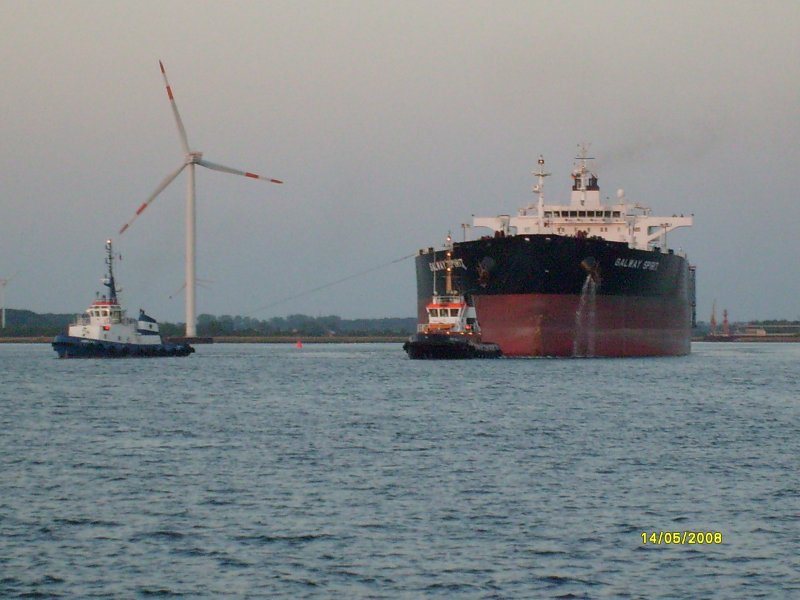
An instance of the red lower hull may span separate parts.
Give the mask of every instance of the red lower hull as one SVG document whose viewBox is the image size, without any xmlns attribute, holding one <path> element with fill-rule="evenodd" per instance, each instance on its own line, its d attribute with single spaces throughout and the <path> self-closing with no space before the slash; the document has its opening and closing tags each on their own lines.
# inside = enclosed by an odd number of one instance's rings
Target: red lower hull
<svg viewBox="0 0 800 600">
<path fill-rule="evenodd" d="M 505 356 L 577 356 L 622 357 L 684 355 L 690 353 L 691 309 L 685 298 L 610 296 L 597 295 L 591 307 L 581 306 L 581 297 L 574 295 L 540 294 L 518 294 L 514 295 L 476 295 L 474 299 L 478 320 L 484 340 L 499 344 Z"/>
</svg>

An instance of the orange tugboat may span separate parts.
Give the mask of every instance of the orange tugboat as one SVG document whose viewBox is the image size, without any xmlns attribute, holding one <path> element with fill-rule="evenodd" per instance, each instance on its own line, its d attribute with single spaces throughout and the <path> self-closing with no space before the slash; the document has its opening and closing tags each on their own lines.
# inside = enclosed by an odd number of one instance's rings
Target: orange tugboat
<svg viewBox="0 0 800 600">
<path fill-rule="evenodd" d="M 404 343 L 403 348 L 411 359 L 452 359 L 497 358 L 503 355 L 498 344 L 482 341 L 474 306 L 470 305 L 465 296 L 453 288 L 453 272 L 456 262 L 452 257 L 452 239 L 448 234 L 445 260 L 430 265 L 433 276 L 433 292 L 431 300 L 426 307 L 428 322 L 418 325 L 418 331 Z M 441 270 L 445 272 L 445 294 L 438 294 L 436 286 L 437 275 Z"/>
</svg>

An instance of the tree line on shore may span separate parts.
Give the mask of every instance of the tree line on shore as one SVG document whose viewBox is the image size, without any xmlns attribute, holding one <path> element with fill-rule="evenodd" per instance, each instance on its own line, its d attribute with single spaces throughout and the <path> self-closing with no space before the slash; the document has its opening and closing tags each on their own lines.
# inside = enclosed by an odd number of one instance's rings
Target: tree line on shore
<svg viewBox="0 0 800 600">
<path fill-rule="evenodd" d="M 309 337 L 337 336 L 335 335 L 375 337 L 411 335 L 416 329 L 417 320 L 413 318 L 346 319 L 333 315 L 316 317 L 298 314 L 261 320 L 245 316 L 200 314 L 198 318 L 197 331 L 199 336 L 208 337 L 230 336 L 253 337 L 286 336 L 301 335 Z M 75 314 L 36 313 L 28 310 L 6 309 L 6 328 L 0 330 L 0 337 L 45 337 L 63 333 L 75 318 Z M 185 328 L 183 323 L 162 322 L 159 326 L 164 337 L 175 337 L 183 335 Z M 752 326 L 800 326 L 799 320 L 773 319 L 748 322 Z M 711 328 L 708 323 L 699 321 L 694 332 L 695 336 L 707 334 Z"/>
<path fill-rule="evenodd" d="M 205 337 L 232 336 L 250 337 L 263 336 L 285 336 L 302 335 L 307 337 L 338 336 L 404 336 L 413 333 L 416 328 L 416 318 L 345 319 L 334 315 L 316 317 L 298 314 L 261 320 L 244 316 L 200 314 L 197 323 L 197 335 Z M 0 330 L 0 337 L 32 337 L 53 336 L 64 331 L 75 318 L 75 314 L 39 314 L 28 310 L 6 309 L 6 328 Z M 185 327 L 183 323 L 162 322 L 160 326 L 161 334 L 166 337 L 183 335 Z"/>
</svg>

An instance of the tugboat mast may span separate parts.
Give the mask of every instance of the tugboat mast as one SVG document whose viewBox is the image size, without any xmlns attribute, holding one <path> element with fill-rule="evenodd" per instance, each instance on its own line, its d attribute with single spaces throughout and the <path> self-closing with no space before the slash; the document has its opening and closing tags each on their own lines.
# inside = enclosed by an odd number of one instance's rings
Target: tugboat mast
<svg viewBox="0 0 800 600">
<path fill-rule="evenodd" d="M 453 295 L 454 293 L 452 285 L 452 268 L 453 270 L 452 252 L 453 246 L 451 234 L 448 233 L 445 246 L 446 250 L 446 259 L 445 263 L 446 267 L 446 295 Z"/>
<path fill-rule="evenodd" d="M 109 238 L 106 242 L 106 262 L 108 269 L 107 277 L 103 282 L 105 286 L 109 288 L 109 300 L 114 304 L 118 303 L 114 277 L 113 272 L 113 253 L 112 242 Z"/>
</svg>

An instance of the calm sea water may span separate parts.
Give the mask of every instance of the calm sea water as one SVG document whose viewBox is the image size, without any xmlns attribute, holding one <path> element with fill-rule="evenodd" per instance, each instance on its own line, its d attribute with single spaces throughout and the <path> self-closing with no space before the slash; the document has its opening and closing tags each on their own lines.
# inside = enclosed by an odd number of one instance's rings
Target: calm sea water
<svg viewBox="0 0 800 600">
<path fill-rule="evenodd" d="M 399 345 L 203 345 L 186 359 L 59 361 L 46 345 L 0 345 L 0 598 L 132 598 L 156 596 L 258 598 L 787 598 L 800 596 L 800 344 L 695 344 L 691 357 L 657 359 L 550 359 L 447 362 L 409 361 Z M 720 532 L 722 544 L 643 544 L 642 532 Z"/>
</svg>

